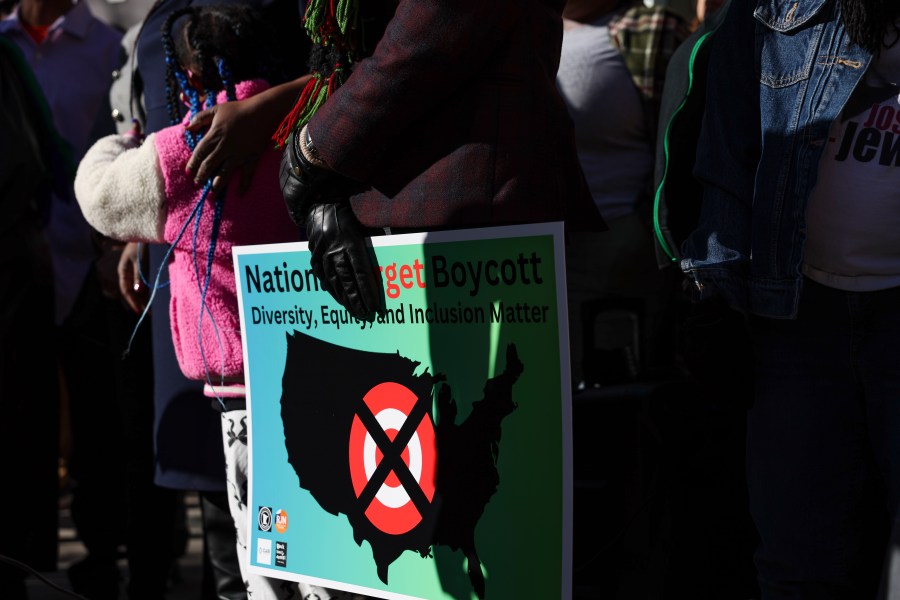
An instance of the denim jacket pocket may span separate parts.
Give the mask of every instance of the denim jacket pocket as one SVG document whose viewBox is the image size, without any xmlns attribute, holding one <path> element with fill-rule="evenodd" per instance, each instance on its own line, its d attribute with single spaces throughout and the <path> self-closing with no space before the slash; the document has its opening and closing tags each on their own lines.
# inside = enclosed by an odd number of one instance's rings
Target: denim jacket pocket
<svg viewBox="0 0 900 600">
<path fill-rule="evenodd" d="M 760 81 L 763 85 L 773 88 L 784 88 L 809 78 L 824 28 L 824 20 L 817 18 L 829 0 L 760 0 L 753 15 L 761 25 L 757 27 L 757 43 L 760 47 L 759 57 Z"/>
</svg>

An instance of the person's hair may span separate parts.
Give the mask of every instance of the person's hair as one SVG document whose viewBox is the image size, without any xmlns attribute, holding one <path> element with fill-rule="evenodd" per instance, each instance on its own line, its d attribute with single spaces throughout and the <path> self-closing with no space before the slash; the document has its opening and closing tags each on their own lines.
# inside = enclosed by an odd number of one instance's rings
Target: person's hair
<svg viewBox="0 0 900 600">
<path fill-rule="evenodd" d="M 291 132 L 300 130 L 323 104 L 347 79 L 355 63 L 371 54 L 384 33 L 397 8 L 397 2 L 389 0 L 374 2 L 366 0 L 308 0 L 304 14 L 304 29 L 312 44 L 307 65 L 313 76 L 301 92 L 293 108 L 282 121 L 273 137 L 277 147 L 282 148 Z"/>
<path fill-rule="evenodd" d="M 184 93 L 194 112 L 199 111 L 199 95 L 187 82 L 185 68 L 191 68 L 199 78 L 209 102 L 215 103 L 215 93 L 225 90 L 230 101 L 234 99 L 236 83 L 259 78 L 270 80 L 275 74 L 276 60 L 271 51 L 269 42 L 273 39 L 270 28 L 255 9 L 245 4 L 191 6 L 174 11 L 167 17 L 162 27 L 162 38 L 167 69 L 166 81 L 170 122 L 177 123 L 180 119 L 178 92 Z"/>
<path fill-rule="evenodd" d="M 896 0 L 840 0 L 840 6 L 843 24 L 852 42 L 876 55 L 880 52 L 881 46 L 886 43 L 889 47 L 895 44 L 900 36 L 896 21 L 900 13 L 900 2 Z M 893 38 L 887 37 L 893 33 Z"/>
</svg>

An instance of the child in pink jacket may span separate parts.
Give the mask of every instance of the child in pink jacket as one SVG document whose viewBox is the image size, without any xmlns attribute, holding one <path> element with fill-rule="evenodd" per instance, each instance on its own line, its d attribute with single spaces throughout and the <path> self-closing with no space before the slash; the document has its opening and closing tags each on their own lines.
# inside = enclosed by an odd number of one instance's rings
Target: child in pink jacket
<svg viewBox="0 0 900 600">
<path fill-rule="evenodd" d="M 239 196 L 235 186 L 229 186 L 221 200 L 203 190 L 184 169 L 192 151 L 185 139 L 183 123 L 147 136 L 142 145 L 138 135 L 112 135 L 97 141 L 80 163 L 76 179 L 76 196 L 88 222 L 101 233 L 118 240 L 174 243 L 169 271 L 171 283 L 170 312 L 174 345 L 180 368 L 188 378 L 207 382 L 205 390 L 208 396 L 225 398 L 243 395 L 243 359 L 231 246 L 296 241 L 299 233 L 286 214 L 276 175 L 280 156 L 275 152 L 266 152 L 256 167 L 256 172 L 246 192 Z M 235 84 L 236 98 L 243 99 L 269 87 L 260 79 Z M 218 230 L 210 271 L 206 269 L 215 225 Z M 216 203 L 221 203 L 221 214 L 216 224 Z M 220 92 L 219 101 L 225 101 L 224 93 Z M 203 299 L 203 286 L 208 286 Z"/>
<path fill-rule="evenodd" d="M 277 176 L 281 154 L 273 149 L 259 158 L 248 189 L 240 195 L 234 184 L 221 193 L 210 193 L 211 181 L 199 186 L 185 170 L 197 138 L 185 129 L 190 116 L 180 120 L 176 103 L 187 100 L 194 115 L 203 105 L 250 97 L 270 87 L 265 78 L 267 38 L 260 18 L 246 4 L 191 7 L 173 12 L 164 25 L 164 41 L 169 73 L 169 99 L 173 125 L 143 139 L 138 132 L 101 138 L 87 153 L 80 164 L 75 183 L 76 197 L 88 222 L 101 233 L 122 241 L 164 242 L 170 244 L 171 318 L 173 342 L 181 369 L 188 378 L 204 381 L 206 394 L 217 399 L 222 408 L 230 508 L 237 528 L 239 565 L 252 598 L 265 600 L 296 597 L 298 586 L 247 573 L 246 545 L 249 538 L 246 498 L 247 454 L 246 435 L 233 436 L 245 423 L 243 358 L 231 246 L 296 241 L 300 237 L 284 206 Z M 300 584 L 300 597 L 340 598 L 337 592 Z"/>
<path fill-rule="evenodd" d="M 76 197 L 88 222 L 101 233 L 118 240 L 172 243 L 170 316 L 175 350 L 181 369 L 188 378 L 205 381 L 207 395 L 224 399 L 243 396 L 243 362 L 231 246 L 298 240 L 298 232 L 286 214 L 276 175 L 280 157 L 274 150 L 262 155 L 248 189 L 240 196 L 233 185 L 219 196 L 196 184 L 185 169 L 196 139 L 184 128 L 190 115 L 181 122 L 142 139 L 138 133 L 108 136 L 98 141 L 83 158 L 76 177 Z M 182 92 L 198 111 L 201 97 L 215 95 L 216 103 L 252 96 L 270 87 L 250 59 L 259 54 L 245 47 L 266 42 L 249 40 L 250 26 L 242 26 L 249 36 L 243 40 L 217 22 L 248 20 L 251 13 L 242 7 L 225 6 L 215 9 L 189 9 L 191 27 L 182 26 L 174 42 L 167 49 L 167 56 L 175 55 L 187 68 L 181 73 L 170 63 L 170 79 L 181 80 Z M 217 40 L 202 40 L 207 30 L 227 30 L 230 38 L 213 58 L 208 50 Z M 170 92 L 170 111 L 177 117 L 175 110 L 176 96 Z M 206 44 L 204 55 L 191 46 Z M 171 21 L 176 21 L 183 11 L 177 11 Z M 211 268 L 207 269 L 212 245 Z M 188 40 L 188 28 L 195 39 Z"/>
</svg>

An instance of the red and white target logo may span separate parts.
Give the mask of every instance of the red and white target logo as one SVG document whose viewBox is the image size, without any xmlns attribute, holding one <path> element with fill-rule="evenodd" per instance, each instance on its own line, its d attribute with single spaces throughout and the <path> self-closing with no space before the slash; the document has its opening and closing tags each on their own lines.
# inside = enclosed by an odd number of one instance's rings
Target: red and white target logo
<svg viewBox="0 0 900 600">
<path fill-rule="evenodd" d="M 399 383 L 387 382 L 374 386 L 362 400 L 371 413 L 355 415 L 351 428 L 349 446 L 349 460 L 351 479 L 355 494 L 366 507 L 365 515 L 376 528 L 387 534 L 400 535 L 409 532 L 420 523 L 434 496 L 436 463 L 437 457 L 434 428 L 429 414 L 430 400 L 420 402 L 415 393 Z"/>
</svg>

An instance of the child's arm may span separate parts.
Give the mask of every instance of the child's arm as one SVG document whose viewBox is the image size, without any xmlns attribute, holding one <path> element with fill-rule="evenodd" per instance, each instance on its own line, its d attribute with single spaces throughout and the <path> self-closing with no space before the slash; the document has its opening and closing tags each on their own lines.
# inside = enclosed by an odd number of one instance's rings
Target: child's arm
<svg viewBox="0 0 900 600">
<path fill-rule="evenodd" d="M 97 230 L 107 236 L 122 241 L 163 242 L 166 217 L 164 182 L 151 133 L 142 145 L 137 136 L 121 135 L 111 135 L 98 140 L 87 152 L 79 165 L 75 180 L 75 195 L 86 220 Z"/>
</svg>

